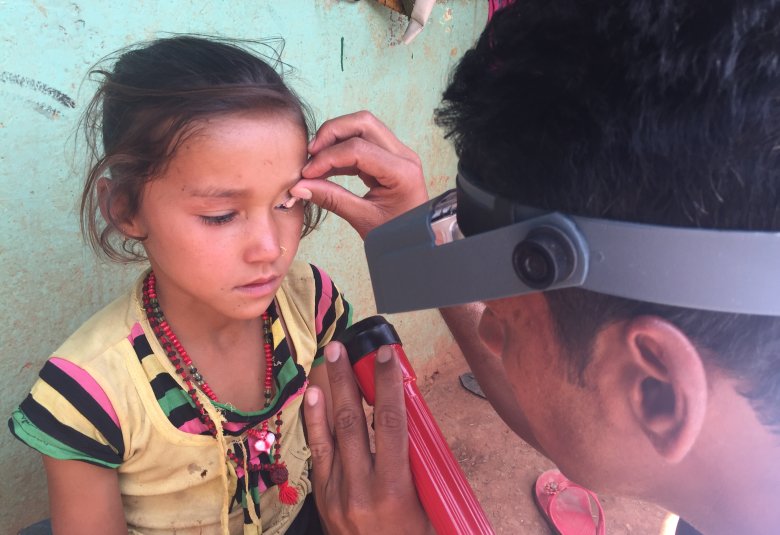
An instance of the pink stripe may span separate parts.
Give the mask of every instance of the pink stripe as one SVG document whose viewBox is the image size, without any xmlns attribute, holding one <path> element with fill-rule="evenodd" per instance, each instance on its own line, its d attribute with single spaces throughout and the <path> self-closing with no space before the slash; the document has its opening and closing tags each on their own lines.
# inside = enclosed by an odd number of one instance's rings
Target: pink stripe
<svg viewBox="0 0 780 535">
<path fill-rule="evenodd" d="M 325 272 L 317 268 L 320 274 L 322 283 L 322 290 L 317 309 L 316 322 L 316 333 L 319 337 L 322 331 L 322 321 L 329 308 L 332 301 L 332 293 L 331 295 L 332 284 L 331 280 Z"/>
<path fill-rule="evenodd" d="M 285 401 L 280 409 L 280 411 L 285 409 L 294 399 L 304 394 L 309 384 L 307 380 L 301 388 L 300 388 Z"/>
<path fill-rule="evenodd" d="M 90 396 L 95 400 L 119 428 L 120 426 L 118 417 L 108 397 L 98 383 L 84 370 L 78 366 L 66 360 L 60 358 L 52 357 L 49 361 L 56 366 L 73 379 L 83 388 L 87 391 Z"/>
<path fill-rule="evenodd" d="M 242 430 L 248 424 L 239 422 L 223 422 L 223 428 L 225 431 L 236 432 Z"/>
<path fill-rule="evenodd" d="M 280 411 L 284 410 L 294 399 L 302 395 L 305 391 L 308 385 L 308 381 L 305 381 L 303 386 L 290 396 L 283 404 L 279 410 Z M 233 432 L 238 431 L 242 429 L 246 426 L 246 423 L 234 422 L 223 422 L 223 430 Z M 275 414 L 270 414 L 266 421 L 272 420 L 275 416 Z"/>
<path fill-rule="evenodd" d="M 128 340 L 132 343 L 134 342 L 135 338 L 143 334 L 143 329 L 140 323 L 136 322 L 133 326 L 129 335 L 128 336 Z"/>
<path fill-rule="evenodd" d="M 209 429 L 203 424 L 197 417 L 187 421 L 178 428 L 181 431 L 192 434 L 199 434 Z"/>
<path fill-rule="evenodd" d="M 199 434 L 208 429 L 198 418 L 194 418 L 181 425 L 178 429 L 184 432 L 195 434 Z M 309 382 L 307 380 L 301 388 L 300 388 L 287 399 L 279 410 L 284 410 L 296 398 L 304 394 Z M 234 432 L 240 430 L 247 425 L 246 423 L 228 422 L 223 422 L 223 430 Z M 274 415 L 268 417 L 269 421 Z"/>
</svg>

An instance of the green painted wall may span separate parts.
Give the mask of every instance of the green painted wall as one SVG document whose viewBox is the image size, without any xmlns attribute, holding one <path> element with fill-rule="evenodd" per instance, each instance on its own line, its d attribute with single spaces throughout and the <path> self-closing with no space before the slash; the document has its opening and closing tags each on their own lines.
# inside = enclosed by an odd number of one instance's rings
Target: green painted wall
<svg viewBox="0 0 780 535">
<path fill-rule="evenodd" d="M 476 38 L 486 19 L 486 0 L 439 0 L 423 33 L 409 46 L 397 44 L 408 20 L 369 0 L 356 2 L 332 0 L 213 0 L 209 2 L 194 0 L 107 2 L 95 0 L 7 0 L 0 3 L 0 181 L 0 275 L 4 281 L 0 307 L 0 416 L 5 419 L 28 391 L 45 359 L 79 324 L 114 297 L 135 277 L 139 267 L 126 268 L 99 263 L 81 243 L 76 208 L 83 172 L 73 138 L 76 122 L 94 87 L 83 81 L 87 68 L 103 55 L 136 41 L 173 33 L 195 32 L 249 38 L 281 36 L 287 40 L 283 58 L 298 70 L 293 86 L 312 105 L 320 122 L 328 117 L 365 108 L 373 111 L 421 154 L 432 195 L 450 187 L 456 159 L 431 119 L 451 67 Z M 0 433 L 0 532 L 9 534 L 47 514 L 44 478 L 37 455 L 13 439 L 7 429 Z M 356 306 L 356 319 L 375 312 L 360 239 L 344 222 L 331 215 L 319 231 L 304 241 L 300 255 L 326 268 Z M 406 344 L 408 353 L 421 371 L 435 355 L 453 350 L 451 339 L 435 311 L 391 316 Z"/>
</svg>

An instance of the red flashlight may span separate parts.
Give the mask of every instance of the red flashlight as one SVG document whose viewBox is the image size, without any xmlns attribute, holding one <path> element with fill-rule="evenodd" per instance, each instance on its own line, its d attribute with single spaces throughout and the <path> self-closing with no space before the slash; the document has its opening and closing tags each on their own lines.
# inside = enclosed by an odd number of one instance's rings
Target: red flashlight
<svg viewBox="0 0 780 535">
<path fill-rule="evenodd" d="M 393 326 L 381 316 L 372 316 L 354 324 L 343 332 L 339 339 L 344 344 L 364 398 L 373 407 L 375 399 L 374 370 L 376 353 L 381 345 L 392 345 L 399 357 L 403 378 L 404 397 L 407 414 L 410 465 L 419 499 L 438 535 L 462 534 L 466 535 L 494 533 L 462 470 L 458 464 L 419 390 L 416 383 L 416 376 L 402 348 L 400 339 Z"/>
</svg>

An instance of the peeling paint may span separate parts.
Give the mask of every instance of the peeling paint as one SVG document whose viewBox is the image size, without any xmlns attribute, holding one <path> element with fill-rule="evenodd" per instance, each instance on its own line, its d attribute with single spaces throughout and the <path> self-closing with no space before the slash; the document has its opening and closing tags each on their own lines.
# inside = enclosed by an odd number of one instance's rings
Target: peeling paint
<svg viewBox="0 0 780 535">
<path fill-rule="evenodd" d="M 5 102 L 6 107 L 11 102 L 15 102 L 20 103 L 38 113 L 49 119 L 55 120 L 60 118 L 61 115 L 61 111 L 45 103 L 31 99 L 22 97 L 8 92 L 0 90 L 0 94 Z"/>
<path fill-rule="evenodd" d="M 76 104 L 72 98 L 60 91 L 42 82 L 14 73 L 4 71 L 0 73 L 0 83 L 12 84 L 50 97 L 63 106 L 70 108 L 75 108 Z"/>
</svg>

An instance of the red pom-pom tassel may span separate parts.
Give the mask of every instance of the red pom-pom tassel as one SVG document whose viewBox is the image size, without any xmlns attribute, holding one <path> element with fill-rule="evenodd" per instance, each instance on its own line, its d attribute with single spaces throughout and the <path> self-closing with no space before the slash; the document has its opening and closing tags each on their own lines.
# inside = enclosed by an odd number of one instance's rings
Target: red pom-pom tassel
<svg viewBox="0 0 780 535">
<path fill-rule="evenodd" d="M 287 505 L 293 505 L 297 503 L 298 499 L 298 493 L 297 489 L 289 484 L 286 480 L 279 485 L 279 498 L 281 502 Z"/>
</svg>

